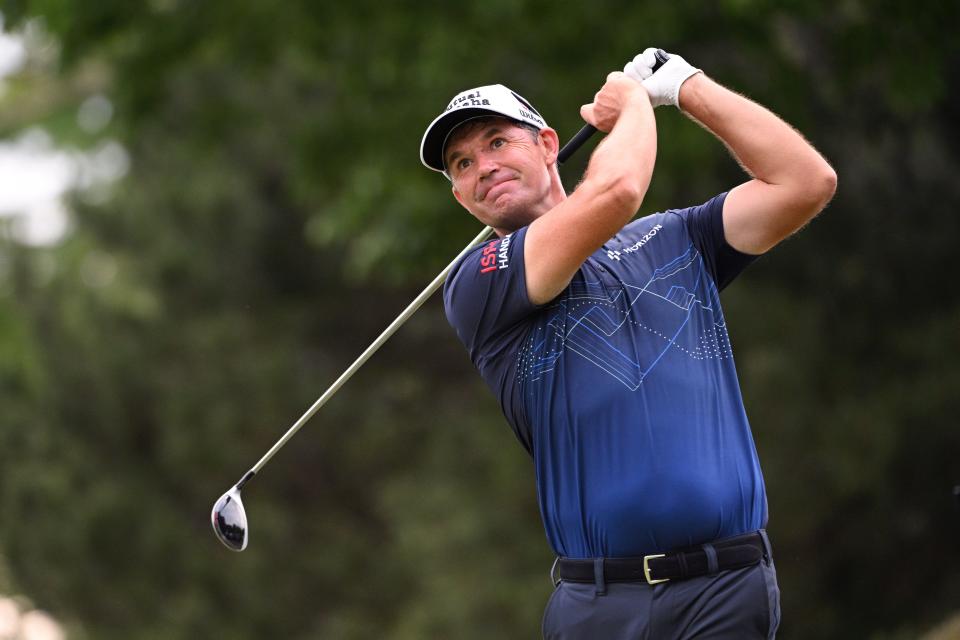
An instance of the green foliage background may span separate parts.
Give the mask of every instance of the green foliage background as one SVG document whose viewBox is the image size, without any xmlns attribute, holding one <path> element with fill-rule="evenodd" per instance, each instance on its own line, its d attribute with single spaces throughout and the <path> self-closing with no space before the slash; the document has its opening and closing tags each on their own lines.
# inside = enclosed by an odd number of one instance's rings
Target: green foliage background
<svg viewBox="0 0 960 640">
<path fill-rule="evenodd" d="M 209 530 L 208 509 L 476 232 L 480 226 L 454 204 L 444 179 L 422 168 L 416 155 L 423 128 L 457 90 L 500 81 L 529 97 L 565 139 L 580 127 L 578 111 L 609 73 L 651 43 L 681 54 L 718 80 L 765 104 L 800 129 L 834 163 L 841 184 L 835 201 L 813 225 L 756 264 L 724 294 L 743 389 L 765 472 L 783 599 L 782 638 L 913 638 L 955 610 L 960 599 L 960 517 L 949 492 L 960 480 L 960 299 L 954 279 L 959 234 L 960 4 L 944 0 L 911 3 L 726 0 L 717 3 L 555 2 L 247 2 L 7 0 L 2 9 L 8 30 L 38 19 L 59 44 L 56 63 L 20 72 L 0 99 L 0 136 L 39 124 L 65 146 L 94 144 L 75 124 L 76 107 L 88 96 L 103 91 L 116 107 L 108 130 L 130 153 L 131 171 L 104 203 L 73 199 L 73 232 L 54 249 L 0 244 L 0 563 L 5 581 L 66 621 L 74 638 L 537 638 L 552 559 L 541 529 L 530 466 L 433 299 L 323 410 L 244 492 L 252 527 L 252 547 L 238 556 L 223 549 Z M 658 109 L 659 160 L 643 213 L 701 202 L 744 179 L 720 143 L 680 114 Z M 588 156 L 585 151 L 563 171 L 571 187 Z"/>
</svg>

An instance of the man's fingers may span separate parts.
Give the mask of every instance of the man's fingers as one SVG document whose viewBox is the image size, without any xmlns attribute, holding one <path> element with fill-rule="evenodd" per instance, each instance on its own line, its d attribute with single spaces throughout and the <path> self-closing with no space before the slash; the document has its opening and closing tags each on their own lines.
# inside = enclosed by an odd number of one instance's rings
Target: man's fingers
<svg viewBox="0 0 960 640">
<path fill-rule="evenodd" d="M 589 124 L 596 126 L 596 122 L 593 110 L 594 106 L 592 103 L 581 106 L 580 111 L 581 117 Z"/>
<path fill-rule="evenodd" d="M 651 75 L 650 69 L 636 60 L 641 57 L 639 55 L 634 59 L 627 63 L 624 68 L 624 73 L 636 81 L 641 82 Z"/>
<path fill-rule="evenodd" d="M 624 73 L 635 80 L 642 82 L 651 76 L 653 72 L 652 70 L 656 63 L 656 48 L 652 47 L 646 49 L 641 53 L 636 55 L 633 59 L 626 64 L 624 68 Z"/>
<path fill-rule="evenodd" d="M 657 48 L 653 47 L 650 47 L 646 49 L 637 57 L 641 59 L 642 63 L 648 70 L 652 70 L 656 63 L 656 56 Z"/>
<path fill-rule="evenodd" d="M 638 82 L 641 82 L 651 75 L 647 68 L 637 64 L 633 61 L 627 63 L 624 68 L 624 73 L 629 77 Z"/>
</svg>

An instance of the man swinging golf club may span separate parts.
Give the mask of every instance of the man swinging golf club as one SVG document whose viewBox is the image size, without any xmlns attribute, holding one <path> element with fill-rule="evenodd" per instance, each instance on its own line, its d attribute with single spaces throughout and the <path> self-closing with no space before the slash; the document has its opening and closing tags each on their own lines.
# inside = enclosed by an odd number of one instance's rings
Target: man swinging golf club
<svg viewBox="0 0 960 640">
<path fill-rule="evenodd" d="M 581 184 L 567 196 L 557 171 L 558 135 L 530 103 L 500 84 L 461 92 L 427 128 L 420 148 L 423 164 L 449 177 L 456 201 L 500 236 L 473 249 L 453 268 L 443 290 L 447 317 L 535 465 L 539 505 L 548 539 L 557 556 L 555 590 L 544 613 L 543 636 L 562 639 L 773 638 L 779 623 L 779 593 L 766 526 L 767 508 L 763 478 L 744 409 L 718 293 L 751 262 L 812 219 L 831 199 L 837 182 L 833 169 L 802 136 L 768 110 L 722 87 L 675 54 L 655 72 L 655 49 L 647 49 L 619 72 L 611 73 L 581 117 L 608 135 L 593 152 Z M 655 165 L 657 142 L 653 107 L 678 107 L 724 142 L 751 177 L 700 205 L 657 213 L 629 222 L 642 204 Z"/>
</svg>

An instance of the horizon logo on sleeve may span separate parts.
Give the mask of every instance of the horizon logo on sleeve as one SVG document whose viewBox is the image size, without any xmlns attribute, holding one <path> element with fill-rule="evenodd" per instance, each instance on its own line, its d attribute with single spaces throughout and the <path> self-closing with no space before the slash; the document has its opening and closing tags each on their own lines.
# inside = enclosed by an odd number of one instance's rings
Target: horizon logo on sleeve
<svg viewBox="0 0 960 640">
<path fill-rule="evenodd" d="M 500 269 L 505 269 L 509 267 L 509 248 L 512 234 L 500 239 L 492 240 L 482 250 L 480 262 L 480 273 L 486 273 Z"/>
</svg>

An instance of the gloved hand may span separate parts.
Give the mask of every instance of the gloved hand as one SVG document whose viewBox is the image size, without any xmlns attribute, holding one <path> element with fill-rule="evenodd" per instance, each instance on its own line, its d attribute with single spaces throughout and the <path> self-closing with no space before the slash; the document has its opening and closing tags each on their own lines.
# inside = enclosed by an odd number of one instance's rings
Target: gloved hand
<svg viewBox="0 0 960 640">
<path fill-rule="evenodd" d="M 679 89 L 685 80 L 702 70 L 693 67 L 677 54 L 669 54 L 670 58 L 654 74 L 652 70 L 656 60 L 655 56 L 656 48 L 648 48 L 638 55 L 624 67 L 624 73 L 640 83 L 647 89 L 653 107 L 670 104 L 679 108 Z"/>
</svg>

